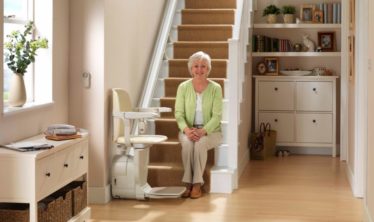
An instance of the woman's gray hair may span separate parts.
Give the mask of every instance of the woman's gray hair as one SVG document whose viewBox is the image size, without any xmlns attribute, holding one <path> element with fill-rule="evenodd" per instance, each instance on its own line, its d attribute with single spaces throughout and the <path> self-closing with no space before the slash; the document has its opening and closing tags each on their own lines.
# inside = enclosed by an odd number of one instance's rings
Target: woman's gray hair
<svg viewBox="0 0 374 222">
<path fill-rule="evenodd" d="M 191 75 L 192 75 L 191 70 L 192 66 L 195 61 L 200 61 L 202 60 L 207 62 L 208 68 L 208 72 L 207 74 L 208 76 L 211 70 L 211 60 L 210 56 L 206 53 L 202 51 L 198 51 L 190 56 L 188 62 L 188 69 Z"/>
</svg>

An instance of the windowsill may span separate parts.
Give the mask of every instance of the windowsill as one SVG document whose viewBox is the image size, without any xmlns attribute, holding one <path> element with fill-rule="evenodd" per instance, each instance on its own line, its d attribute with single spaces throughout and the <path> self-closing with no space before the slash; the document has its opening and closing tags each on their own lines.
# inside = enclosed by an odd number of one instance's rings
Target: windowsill
<svg viewBox="0 0 374 222">
<path fill-rule="evenodd" d="M 3 116 L 8 116 L 20 113 L 29 112 L 27 111 L 43 108 L 48 107 L 53 105 L 54 103 L 54 101 L 50 101 L 48 102 L 34 102 L 26 103 L 24 106 L 20 107 L 4 107 L 3 114 Z"/>
</svg>

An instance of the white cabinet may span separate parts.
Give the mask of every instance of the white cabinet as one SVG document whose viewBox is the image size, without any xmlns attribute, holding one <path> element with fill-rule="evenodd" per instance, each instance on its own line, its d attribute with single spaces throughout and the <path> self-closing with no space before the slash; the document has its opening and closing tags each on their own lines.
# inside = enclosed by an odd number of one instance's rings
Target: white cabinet
<svg viewBox="0 0 374 222">
<path fill-rule="evenodd" d="M 0 148 L 0 175 L 1 179 L 0 188 L 0 202 L 17 203 L 28 203 L 30 207 L 30 222 L 37 222 L 37 202 L 71 182 L 83 176 L 87 179 L 88 163 L 88 135 L 84 131 L 81 138 L 72 140 L 60 141 L 56 141 L 46 140 L 43 135 L 39 135 L 22 141 L 22 142 L 41 143 L 46 143 L 54 145 L 54 148 L 48 150 L 27 152 L 19 152 Z M 69 221 L 82 221 L 90 217 L 90 210 L 88 207 Z"/>
<path fill-rule="evenodd" d="M 261 122 L 270 123 L 272 128 L 277 131 L 277 145 L 282 146 L 309 147 L 332 147 L 332 156 L 336 156 L 336 82 L 337 76 L 305 76 L 301 77 L 287 76 L 254 76 L 255 80 L 255 96 L 256 100 L 255 109 L 255 122 L 257 131 Z"/>
</svg>

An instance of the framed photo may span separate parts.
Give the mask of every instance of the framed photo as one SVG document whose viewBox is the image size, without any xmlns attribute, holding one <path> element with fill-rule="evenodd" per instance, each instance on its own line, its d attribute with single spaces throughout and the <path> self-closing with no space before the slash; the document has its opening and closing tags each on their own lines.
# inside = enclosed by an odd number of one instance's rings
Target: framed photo
<svg viewBox="0 0 374 222">
<path fill-rule="evenodd" d="M 323 11 L 319 10 L 315 10 L 313 13 L 313 23 L 323 23 Z"/>
<path fill-rule="evenodd" d="M 300 15 L 300 20 L 305 23 L 309 23 L 313 22 L 313 14 L 315 9 L 315 5 L 309 4 L 305 4 L 301 6 Z"/>
<path fill-rule="evenodd" d="M 335 51 L 335 36 L 334 32 L 318 32 L 318 46 L 320 46 L 322 51 Z"/>
<path fill-rule="evenodd" d="M 266 66 L 266 73 L 264 74 L 269 75 L 278 75 L 279 65 L 278 58 L 273 57 L 269 58 L 271 57 L 267 58 L 264 58 L 264 62 Z"/>
</svg>

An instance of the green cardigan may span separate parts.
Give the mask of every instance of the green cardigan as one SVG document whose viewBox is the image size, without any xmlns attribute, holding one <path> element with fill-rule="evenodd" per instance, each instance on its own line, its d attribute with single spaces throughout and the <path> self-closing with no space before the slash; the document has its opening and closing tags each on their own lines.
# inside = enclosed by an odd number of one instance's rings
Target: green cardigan
<svg viewBox="0 0 374 222">
<path fill-rule="evenodd" d="M 222 107 L 222 90 L 220 85 L 214 81 L 208 80 L 209 82 L 208 86 L 202 93 L 202 106 L 203 112 L 204 128 L 208 134 L 221 131 Z M 192 78 L 181 83 L 178 87 L 175 105 L 175 117 L 179 128 L 182 132 L 187 127 L 192 127 L 194 122 L 196 105 L 196 93 L 193 87 Z"/>
</svg>

